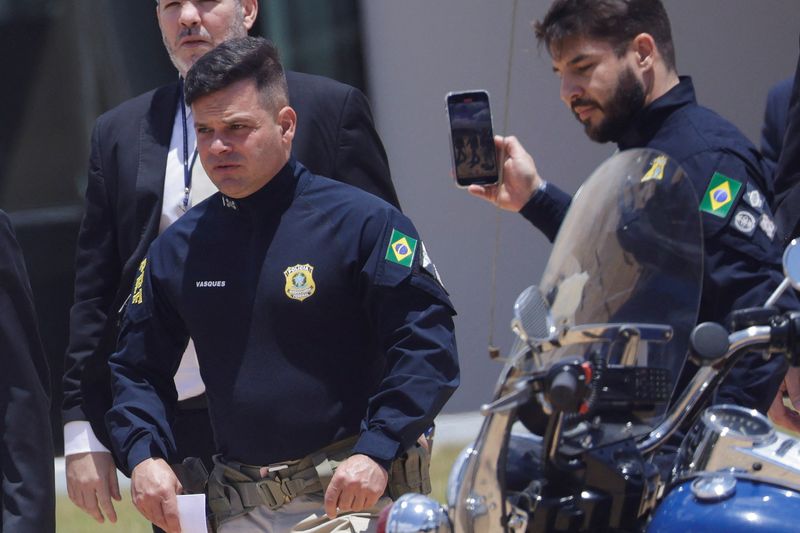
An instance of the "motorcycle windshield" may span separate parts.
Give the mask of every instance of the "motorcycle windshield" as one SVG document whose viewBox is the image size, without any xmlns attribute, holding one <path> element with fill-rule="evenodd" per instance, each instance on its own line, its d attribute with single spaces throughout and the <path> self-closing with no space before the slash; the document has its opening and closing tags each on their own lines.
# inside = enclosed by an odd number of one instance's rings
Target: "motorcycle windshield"
<svg viewBox="0 0 800 533">
<path fill-rule="evenodd" d="M 583 185 L 575 196 L 557 237 L 539 288 L 551 314 L 552 323 L 557 330 L 591 324 L 656 324 L 672 327 L 672 337 L 666 342 L 641 342 L 621 360 L 608 345 L 600 347 L 595 343 L 564 346 L 540 353 L 535 359 L 539 369 L 546 369 L 561 359 L 579 357 L 586 359 L 599 353 L 606 353 L 608 365 L 625 365 L 658 369 L 659 380 L 666 379 L 667 398 L 649 409 L 645 417 L 649 423 L 663 415 L 670 396 L 674 396 L 680 373 L 686 359 L 690 333 L 696 323 L 701 293 L 702 271 L 702 230 L 697 197 L 691 183 L 679 165 L 664 154 L 650 149 L 636 149 L 618 153 L 603 163 Z"/>
</svg>

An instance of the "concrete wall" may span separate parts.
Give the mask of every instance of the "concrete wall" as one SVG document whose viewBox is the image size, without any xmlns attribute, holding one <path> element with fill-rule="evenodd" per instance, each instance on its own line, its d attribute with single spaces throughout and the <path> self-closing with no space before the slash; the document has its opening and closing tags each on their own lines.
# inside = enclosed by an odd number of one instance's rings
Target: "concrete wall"
<svg viewBox="0 0 800 533">
<path fill-rule="evenodd" d="M 529 23 L 545 14 L 549 0 L 520 0 L 514 20 L 515 38 L 510 42 L 513 0 L 362 0 L 364 40 L 371 99 L 404 210 L 414 220 L 458 310 L 457 327 L 462 369 L 462 386 L 445 409 L 451 412 L 473 410 L 489 399 L 500 365 L 487 359 L 487 345 L 491 336 L 504 353 L 512 346 L 509 326 L 514 298 L 526 286 L 538 282 L 552 246 L 520 216 L 499 211 L 453 187 L 443 95 L 450 90 L 484 88 L 491 92 L 496 133 L 516 134 L 533 155 L 541 175 L 572 193 L 600 161 L 614 152 L 614 146 L 593 144 L 558 98 L 558 85 L 547 54 L 538 50 Z M 672 22 L 679 72 L 693 77 L 700 101 L 736 123 L 753 141 L 758 142 L 766 92 L 773 83 L 792 74 L 797 60 L 800 29 L 800 6 L 796 0 L 664 0 Z M 510 45 L 513 49 L 508 100 L 506 96 Z M 496 272 L 496 288 L 491 283 L 493 267 Z"/>
</svg>

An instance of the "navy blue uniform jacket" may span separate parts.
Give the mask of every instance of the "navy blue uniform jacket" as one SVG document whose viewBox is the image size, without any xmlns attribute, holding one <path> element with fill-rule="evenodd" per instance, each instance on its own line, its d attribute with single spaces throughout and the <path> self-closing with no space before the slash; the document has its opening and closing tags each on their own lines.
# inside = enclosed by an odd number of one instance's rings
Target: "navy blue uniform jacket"
<svg viewBox="0 0 800 533">
<path fill-rule="evenodd" d="M 0 210 L 0 338 L 2 370 L 0 374 L 0 497 L 2 501 L 2 514 L 0 518 L 0 530 L 9 533 L 46 533 L 55 531 L 54 455 L 49 416 L 49 374 L 38 331 L 31 290 L 22 254 L 7 215 Z"/>
<path fill-rule="evenodd" d="M 119 310 L 129 292 L 138 265 L 158 233 L 167 156 L 179 95 L 177 82 L 129 100 L 98 118 L 92 135 L 90 164 L 85 204 L 86 210 L 81 226 L 76 257 L 75 301 L 70 313 L 70 339 L 65 359 L 63 421 L 89 420 L 98 438 L 108 445 L 103 417 L 111 402 L 107 360 L 115 349 Z M 286 72 L 291 104 L 298 113 L 297 133 L 293 145 L 294 154 L 316 172 L 367 190 L 397 206 L 397 199 L 391 179 L 384 149 L 374 127 L 368 103 L 364 95 L 352 87 L 323 77 Z"/>
<path fill-rule="evenodd" d="M 773 227 L 771 232 L 756 226 L 749 236 L 733 226 L 732 217 L 740 210 L 748 211 L 756 221 L 765 216 L 765 226 L 769 231 L 772 220 L 769 205 L 772 195 L 761 156 L 753 145 L 731 124 L 715 113 L 697 104 L 691 80 L 682 76 L 680 83 L 640 112 L 618 144 L 620 150 L 643 147 L 660 150 L 676 160 L 686 172 L 697 193 L 699 203 L 706 192 L 713 175 L 718 172 L 740 183 L 740 188 L 726 217 L 722 218 L 705 212 L 701 213 L 704 237 L 704 269 L 699 321 L 714 321 L 723 323 L 730 312 L 736 309 L 762 305 L 782 280 L 781 267 L 782 248 Z M 751 354 L 740 363 L 720 388 L 718 401 L 730 401 L 766 412 L 777 390 L 786 368 L 783 357 L 765 363 L 760 354 Z M 520 212 L 553 241 L 570 203 L 570 196 L 549 183 L 544 192 L 535 194 Z M 790 301 L 796 305 L 793 295 L 787 294 L 782 301 Z"/>
<path fill-rule="evenodd" d="M 765 106 L 764 121 L 762 128 L 760 149 L 767 165 L 772 172 L 769 177 L 773 175 L 782 150 L 788 117 L 793 78 L 788 78 L 779 82 L 770 88 Z"/>
<path fill-rule="evenodd" d="M 194 208 L 155 240 L 139 270 L 121 328 L 119 351 L 110 358 L 115 404 L 106 416 L 113 446 L 129 470 L 148 457 L 174 458 L 174 441 L 169 424 L 177 399 L 172 379 L 189 336 L 194 340 L 208 397 L 217 450 L 229 459 L 259 466 L 299 458 L 346 437 L 361 434 L 354 449 L 386 464 L 410 446 L 430 425 L 459 382 L 451 302 L 443 288 L 424 266 L 426 255 L 414 225 L 396 209 L 371 194 L 312 174 L 293 159 L 266 186 L 247 198 L 234 200 L 217 193 Z M 397 247 L 401 262 L 392 253 L 391 244 Z"/>
<path fill-rule="evenodd" d="M 776 217 L 781 235 L 785 244 L 793 238 L 800 237 L 800 59 L 799 57 L 790 99 L 790 105 L 783 148 L 781 152 L 775 176 L 775 186 L 776 194 L 775 205 Z"/>
</svg>

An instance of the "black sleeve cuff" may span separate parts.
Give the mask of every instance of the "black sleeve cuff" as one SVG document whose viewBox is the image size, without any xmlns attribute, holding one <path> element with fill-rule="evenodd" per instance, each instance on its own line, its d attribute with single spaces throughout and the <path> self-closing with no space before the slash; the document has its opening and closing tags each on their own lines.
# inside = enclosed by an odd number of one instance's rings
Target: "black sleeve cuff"
<svg viewBox="0 0 800 533">
<path fill-rule="evenodd" d="M 562 222 L 571 203 L 571 196 L 548 182 L 545 189 L 537 191 L 525 205 L 520 209 L 519 213 L 541 231 L 552 242 L 555 238 Z"/>
<path fill-rule="evenodd" d="M 380 458 L 373 456 L 367 455 L 371 459 L 379 465 L 385 470 L 390 473 L 392 461 L 394 460 L 389 460 Z"/>
</svg>

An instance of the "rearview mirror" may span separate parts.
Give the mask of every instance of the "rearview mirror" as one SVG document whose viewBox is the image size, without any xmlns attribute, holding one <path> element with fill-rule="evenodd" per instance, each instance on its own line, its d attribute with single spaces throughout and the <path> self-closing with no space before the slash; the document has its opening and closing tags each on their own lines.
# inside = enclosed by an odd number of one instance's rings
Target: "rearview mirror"
<svg viewBox="0 0 800 533">
<path fill-rule="evenodd" d="M 533 285 L 524 290 L 517 298 L 514 305 L 514 318 L 511 325 L 513 331 L 526 343 L 531 346 L 538 341 L 547 341 L 555 338 L 556 330 L 547 302 L 541 294 L 537 286 Z"/>
<path fill-rule="evenodd" d="M 800 244 L 797 239 L 793 239 L 786 248 L 783 255 L 783 267 L 785 278 L 778 288 L 774 291 L 765 304 L 765 308 L 774 305 L 787 288 L 791 286 L 800 292 Z"/>
</svg>

